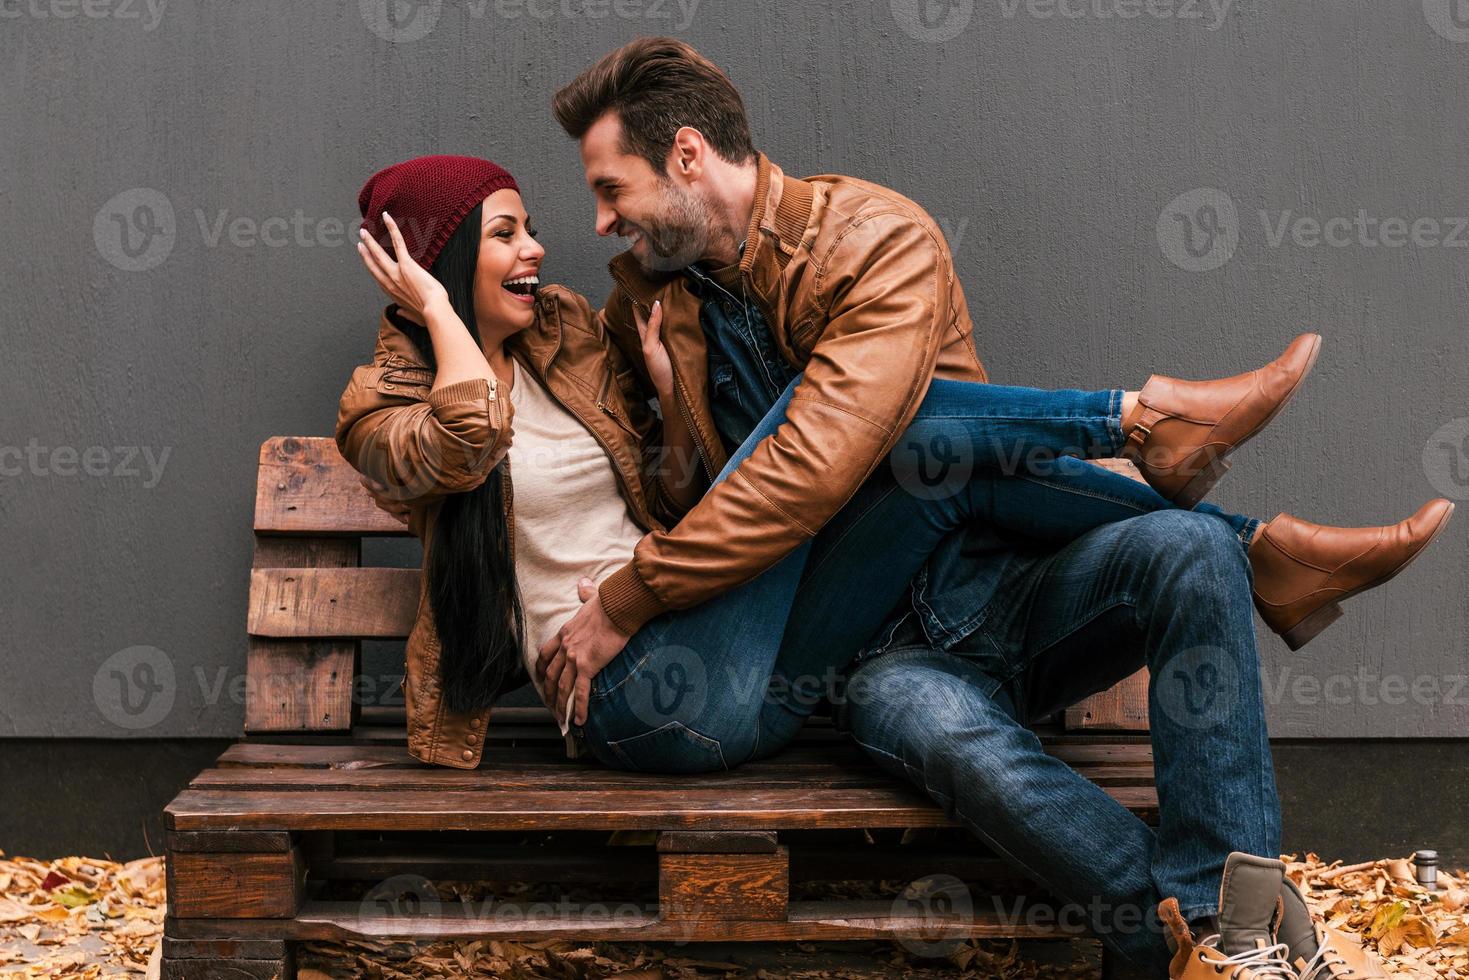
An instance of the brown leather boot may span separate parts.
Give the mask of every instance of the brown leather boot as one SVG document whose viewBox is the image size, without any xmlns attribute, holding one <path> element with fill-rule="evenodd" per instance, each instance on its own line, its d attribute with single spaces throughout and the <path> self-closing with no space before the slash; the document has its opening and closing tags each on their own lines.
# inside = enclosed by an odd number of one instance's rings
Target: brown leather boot
<svg viewBox="0 0 1469 980">
<path fill-rule="evenodd" d="M 1254 574 L 1254 602 L 1263 619 L 1276 633 L 1281 634 L 1292 651 L 1299 649 L 1342 615 L 1339 602 L 1389 580 L 1406 566 L 1444 529 L 1455 507 L 1449 500 L 1438 498 L 1426 504 L 1412 516 L 1396 524 L 1382 527 L 1345 528 L 1317 525 L 1283 513 L 1258 530 L 1248 553 Z"/>
<path fill-rule="evenodd" d="M 1121 454 L 1135 463 L 1148 483 L 1159 493 L 1184 509 L 1193 508 L 1231 466 L 1225 457 L 1258 432 L 1276 416 L 1314 365 L 1321 343 L 1321 335 L 1312 333 L 1298 335 L 1281 357 L 1262 368 L 1228 378 L 1210 381 L 1185 381 L 1154 374 L 1141 391 L 1137 408 Z"/>
<path fill-rule="evenodd" d="M 1221 882 L 1218 918 L 1219 934 L 1195 937 L 1184 920 L 1176 898 L 1167 898 L 1158 906 L 1158 915 L 1165 927 L 1165 937 L 1173 954 L 1169 969 L 1170 980 L 1219 980 L 1226 976 L 1235 980 L 1297 980 L 1297 970 L 1286 960 L 1290 948 L 1276 940 L 1283 908 L 1281 893 L 1285 867 L 1280 861 L 1234 851 L 1227 857 Z"/>
<path fill-rule="evenodd" d="M 1384 980 L 1388 976 L 1379 958 L 1355 939 L 1327 926 L 1312 914 L 1300 890 L 1288 877 L 1282 883 L 1282 915 L 1277 939 L 1288 946 L 1288 958 L 1303 980 Z"/>
</svg>

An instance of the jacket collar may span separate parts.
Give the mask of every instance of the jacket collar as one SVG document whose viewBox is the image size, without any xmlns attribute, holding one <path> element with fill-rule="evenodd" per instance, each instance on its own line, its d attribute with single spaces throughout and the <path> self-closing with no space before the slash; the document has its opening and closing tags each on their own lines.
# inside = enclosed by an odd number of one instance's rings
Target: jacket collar
<svg viewBox="0 0 1469 980">
<path fill-rule="evenodd" d="M 754 205 L 746 232 L 746 247 L 739 263 L 740 274 L 768 301 L 776 290 L 781 272 L 804 240 L 811 217 L 814 193 L 809 183 L 788 176 L 763 153 L 757 153 L 757 178 Z M 628 250 L 610 260 L 609 270 L 615 280 L 624 286 L 631 298 L 645 308 L 649 307 L 659 290 L 682 273 L 678 271 L 647 273 Z"/>
<path fill-rule="evenodd" d="M 537 299 L 535 320 L 531 326 L 511 336 L 506 343 L 507 350 L 536 372 L 537 376 L 544 378 L 561 344 L 561 322 L 553 295 L 546 295 Z M 426 366 L 423 356 L 403 328 L 417 326 L 414 322 L 403 315 L 394 303 L 385 308 L 380 323 L 380 330 L 377 343 L 379 350 L 396 355 L 419 366 Z"/>
</svg>

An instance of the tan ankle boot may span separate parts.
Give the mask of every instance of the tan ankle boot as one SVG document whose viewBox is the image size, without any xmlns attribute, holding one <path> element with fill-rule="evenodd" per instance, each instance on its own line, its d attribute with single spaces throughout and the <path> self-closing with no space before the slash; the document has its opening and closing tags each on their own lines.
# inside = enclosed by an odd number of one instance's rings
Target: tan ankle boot
<svg viewBox="0 0 1469 980">
<path fill-rule="evenodd" d="M 1270 422 L 1290 399 L 1315 362 L 1322 339 L 1317 333 L 1299 335 L 1280 358 L 1259 369 L 1228 378 L 1210 381 L 1185 381 L 1154 374 L 1142 389 L 1127 436 L 1122 455 L 1133 461 L 1152 488 L 1182 508 L 1193 508 L 1230 467 L 1226 457 Z"/>
<path fill-rule="evenodd" d="M 1276 940 L 1283 908 L 1281 893 L 1285 866 L 1277 860 L 1236 852 L 1229 854 L 1222 874 L 1218 917 L 1220 932 L 1212 936 L 1194 936 L 1181 914 L 1176 897 L 1165 899 L 1157 908 L 1172 955 L 1169 971 L 1172 980 L 1296 980 L 1297 972 L 1287 959 L 1289 948 Z"/>
<path fill-rule="evenodd" d="M 1262 617 L 1272 630 L 1283 636 L 1290 649 L 1297 650 L 1341 616 L 1340 602 L 1390 579 L 1412 561 L 1444 529 L 1455 507 L 1451 502 L 1440 497 L 1424 505 L 1416 514 L 1396 524 L 1382 527 L 1344 528 L 1318 525 L 1282 513 L 1258 531 L 1248 550 L 1254 574 L 1254 601 Z"/>
<path fill-rule="evenodd" d="M 1360 942 L 1329 927 L 1313 916 L 1301 892 L 1294 882 L 1287 878 L 1283 882 L 1281 894 L 1283 906 L 1278 939 L 1289 947 L 1288 958 L 1303 980 L 1377 980 L 1388 976 L 1376 954 L 1364 948 Z"/>
</svg>

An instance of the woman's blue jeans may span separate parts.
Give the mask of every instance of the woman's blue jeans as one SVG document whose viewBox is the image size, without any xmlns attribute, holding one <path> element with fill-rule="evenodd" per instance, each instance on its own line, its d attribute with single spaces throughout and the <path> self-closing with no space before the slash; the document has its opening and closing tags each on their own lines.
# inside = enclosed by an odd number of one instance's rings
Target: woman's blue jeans
<svg viewBox="0 0 1469 980">
<path fill-rule="evenodd" d="M 944 537 L 967 522 L 986 522 L 1039 541 L 1065 543 L 1095 528 L 1156 511 L 1178 509 L 1145 484 L 1066 454 L 1113 457 L 1122 444 L 1120 391 L 1054 391 L 934 379 L 914 419 L 887 459 L 820 533 L 756 578 L 697 607 L 665 613 L 649 621 L 592 681 L 584 735 L 590 751 L 606 765 L 634 771 L 711 772 L 772 754 L 789 743 L 836 676 L 888 617 L 915 574 Z M 715 482 L 721 481 L 784 421 L 786 407 L 801 376 L 797 375 L 733 454 Z M 1201 504 L 1194 512 L 1223 520 L 1243 548 L 1257 522 Z"/>
</svg>

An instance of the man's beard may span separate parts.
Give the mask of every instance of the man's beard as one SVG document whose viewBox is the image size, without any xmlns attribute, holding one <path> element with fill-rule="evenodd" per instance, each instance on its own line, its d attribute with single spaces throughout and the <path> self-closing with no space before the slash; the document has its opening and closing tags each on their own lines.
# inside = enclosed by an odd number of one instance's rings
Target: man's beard
<svg viewBox="0 0 1469 980">
<path fill-rule="evenodd" d="M 714 218 L 705 202 L 680 188 L 671 181 L 664 181 L 663 210 L 637 226 L 643 232 L 648 254 L 634 253 L 640 264 L 649 272 L 677 271 L 691 265 L 709 252 L 714 234 Z"/>
</svg>

